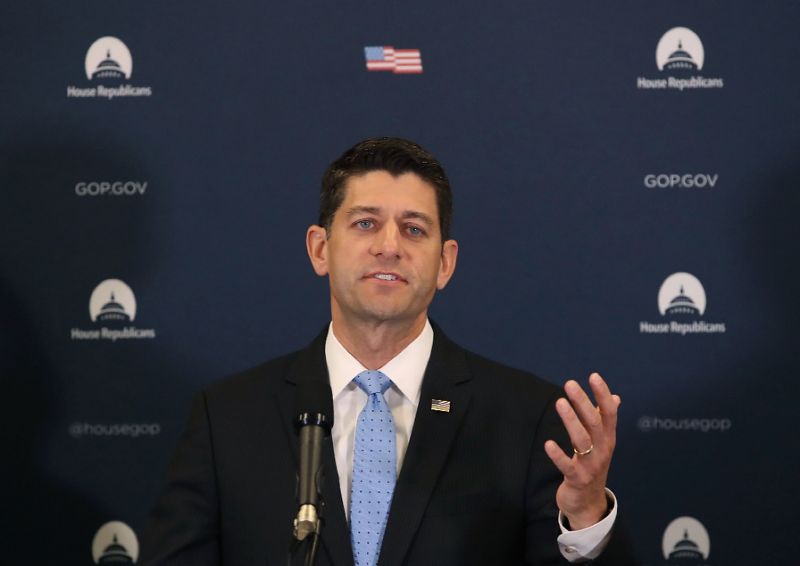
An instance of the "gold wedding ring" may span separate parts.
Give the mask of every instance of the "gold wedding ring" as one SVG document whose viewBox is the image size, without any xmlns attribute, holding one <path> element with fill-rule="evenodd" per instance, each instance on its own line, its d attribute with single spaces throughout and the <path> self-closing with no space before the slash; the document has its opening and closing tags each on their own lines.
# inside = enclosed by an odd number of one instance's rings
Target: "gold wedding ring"
<svg viewBox="0 0 800 566">
<path fill-rule="evenodd" d="M 581 456 L 585 456 L 591 453 L 593 449 L 593 444 L 583 451 L 579 451 L 578 449 L 573 446 L 573 450 L 576 455 Z"/>
</svg>

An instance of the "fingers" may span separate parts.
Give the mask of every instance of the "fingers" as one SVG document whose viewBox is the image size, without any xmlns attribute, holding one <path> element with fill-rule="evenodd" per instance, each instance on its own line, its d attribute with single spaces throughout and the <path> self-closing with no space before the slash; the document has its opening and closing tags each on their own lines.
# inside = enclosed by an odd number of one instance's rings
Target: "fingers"
<svg viewBox="0 0 800 566">
<path fill-rule="evenodd" d="M 556 410 L 560 417 L 566 429 L 573 447 L 581 451 L 587 450 L 593 443 L 592 437 L 583 424 L 570 403 L 565 398 L 561 398 L 556 401 Z"/>
<path fill-rule="evenodd" d="M 607 384 L 598 373 L 592 373 L 589 378 L 589 384 L 597 401 L 599 409 L 606 414 L 615 414 L 620 401 L 619 396 L 612 394 Z"/>
<path fill-rule="evenodd" d="M 545 442 L 544 448 L 547 455 L 565 478 L 569 478 L 571 479 L 574 474 L 574 465 L 570 456 L 567 456 L 557 443 L 551 439 Z"/>
<path fill-rule="evenodd" d="M 599 374 L 593 373 L 589 379 L 589 384 L 597 401 L 599 412 L 602 418 L 603 426 L 606 430 L 606 432 L 615 434 L 616 429 L 618 408 L 621 403 L 620 397 L 611 393 L 609 387 Z"/>
<path fill-rule="evenodd" d="M 602 420 L 600 415 L 596 408 L 585 392 L 576 381 L 570 380 L 565 385 L 564 389 L 571 404 L 583 424 L 592 436 L 602 427 Z M 580 449 L 585 447 L 579 446 L 575 446 Z"/>
<path fill-rule="evenodd" d="M 620 396 L 612 394 L 604 380 L 597 373 L 593 373 L 588 380 L 598 405 L 594 405 L 586 393 L 575 380 L 570 380 L 565 385 L 565 389 L 569 402 L 565 399 L 559 399 L 556 404 L 556 408 L 566 428 L 573 446 L 580 451 L 586 450 L 591 446 L 613 448 L 615 443 L 617 418 L 617 411 L 621 401 Z"/>
</svg>

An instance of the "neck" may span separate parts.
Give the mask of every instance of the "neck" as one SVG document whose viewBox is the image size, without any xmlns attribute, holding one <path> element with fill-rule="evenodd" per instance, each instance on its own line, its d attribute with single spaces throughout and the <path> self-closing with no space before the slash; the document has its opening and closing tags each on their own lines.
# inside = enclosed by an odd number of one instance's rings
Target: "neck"
<svg viewBox="0 0 800 566">
<path fill-rule="evenodd" d="M 334 334 L 344 348 L 368 370 L 376 370 L 382 367 L 401 352 L 415 339 L 420 335 L 425 326 L 427 319 L 427 312 L 416 319 L 409 321 L 347 321 L 334 313 L 332 325 Z"/>
</svg>

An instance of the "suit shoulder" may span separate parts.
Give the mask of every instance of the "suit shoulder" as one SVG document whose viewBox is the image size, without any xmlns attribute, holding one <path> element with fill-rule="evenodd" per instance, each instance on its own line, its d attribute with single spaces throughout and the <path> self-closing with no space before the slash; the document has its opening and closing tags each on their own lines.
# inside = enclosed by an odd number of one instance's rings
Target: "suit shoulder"
<svg viewBox="0 0 800 566">
<path fill-rule="evenodd" d="M 553 399 L 562 393 L 560 388 L 554 384 L 541 378 L 533 373 L 506 365 L 495 361 L 470 351 L 464 350 L 467 364 L 470 369 L 472 379 L 476 381 L 481 388 L 489 388 L 495 391 L 503 391 L 507 394 L 521 396 L 527 398 L 534 397 L 538 399 Z"/>
<path fill-rule="evenodd" d="M 270 360 L 253 367 L 220 379 L 212 383 L 203 390 L 203 394 L 209 402 L 235 402 L 250 399 L 256 399 L 275 390 L 282 383 L 290 368 L 300 351 L 296 351 Z"/>
</svg>

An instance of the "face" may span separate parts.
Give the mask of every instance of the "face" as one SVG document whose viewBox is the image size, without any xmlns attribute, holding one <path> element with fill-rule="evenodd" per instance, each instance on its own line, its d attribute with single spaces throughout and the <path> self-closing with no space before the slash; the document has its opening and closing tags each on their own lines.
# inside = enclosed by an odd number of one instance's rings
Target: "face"
<svg viewBox="0 0 800 566">
<path fill-rule="evenodd" d="M 434 187 L 412 172 L 395 177 L 384 171 L 374 171 L 349 179 L 346 185 L 345 198 L 334 216 L 329 232 L 318 226 L 311 226 L 307 235 L 308 252 L 316 274 L 329 276 L 334 320 L 371 322 L 392 321 L 414 322 L 427 315 L 427 309 L 437 289 L 443 289 L 454 272 L 458 244 L 453 240 L 442 243 Z"/>
</svg>

